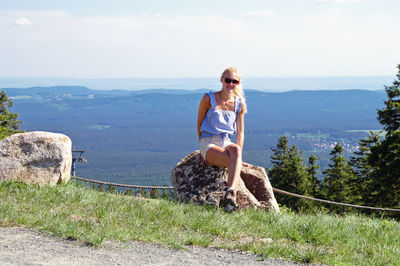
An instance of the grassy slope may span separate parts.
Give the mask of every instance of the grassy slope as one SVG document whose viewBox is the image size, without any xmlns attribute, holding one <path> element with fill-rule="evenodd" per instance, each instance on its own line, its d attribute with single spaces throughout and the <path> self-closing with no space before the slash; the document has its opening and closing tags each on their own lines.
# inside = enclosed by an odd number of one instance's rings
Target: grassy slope
<svg viewBox="0 0 400 266">
<path fill-rule="evenodd" d="M 296 214 L 286 211 L 279 214 L 250 210 L 228 214 L 216 208 L 179 203 L 167 200 L 146 200 L 129 196 L 111 194 L 95 191 L 73 182 L 52 188 L 48 187 L 29 186 L 21 183 L 1 182 L 0 187 L 0 226 L 20 226 L 33 228 L 58 236 L 85 241 L 94 245 L 100 245 L 105 239 L 122 241 L 137 240 L 161 243 L 174 248 L 182 248 L 186 245 L 212 246 L 230 249 L 248 250 L 266 257 L 284 258 L 289 260 L 301 262 L 314 262 L 330 264 L 349 264 L 356 265 L 385 264 L 400 265 L 400 223 L 396 221 L 365 217 L 357 215 L 351 215 L 340 217 L 325 214 L 315 215 Z"/>
</svg>

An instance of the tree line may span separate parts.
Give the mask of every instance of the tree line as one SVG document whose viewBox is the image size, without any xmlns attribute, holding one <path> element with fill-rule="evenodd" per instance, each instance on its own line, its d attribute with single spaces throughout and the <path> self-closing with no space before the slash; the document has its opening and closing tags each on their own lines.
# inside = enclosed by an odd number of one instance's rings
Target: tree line
<svg viewBox="0 0 400 266">
<path fill-rule="evenodd" d="M 384 107 L 378 110 L 378 121 L 382 125 L 385 136 L 381 139 L 377 133 L 371 132 L 367 138 L 359 140 L 359 150 L 354 153 L 349 160 L 343 156 L 343 146 L 337 143 L 330 153 L 330 162 L 328 168 L 322 171 L 323 179 L 319 180 L 317 176 L 318 168 L 317 159 L 313 154 L 309 157 L 306 165 L 301 153 L 294 144 L 290 147 L 286 136 L 280 137 L 276 147 L 272 148 L 272 154 L 271 159 L 272 167 L 266 170 L 273 186 L 280 189 L 295 193 L 338 202 L 378 207 L 400 208 L 400 78 L 400 65 L 399 63 L 397 77 L 391 86 L 385 86 L 387 98 L 384 102 Z M 320 208 L 312 201 L 306 200 L 278 194 L 276 195 L 278 202 L 295 210 L 310 210 Z M 324 206 L 333 211 L 339 211 L 341 207 L 333 206 Z"/>
<path fill-rule="evenodd" d="M 384 102 L 384 107 L 378 111 L 378 120 L 381 125 L 386 137 L 380 137 L 375 133 L 371 133 L 367 138 L 358 140 L 360 148 L 348 161 L 343 154 L 343 147 L 338 143 L 330 153 L 330 162 L 327 168 L 322 171 L 323 177 L 322 182 L 316 177 L 319 170 L 318 160 L 313 154 L 309 157 L 306 165 L 301 153 L 294 144 L 290 148 L 287 137 L 282 136 L 272 151 L 271 161 L 272 167 L 267 170 L 273 186 L 294 193 L 346 203 L 379 207 L 389 207 L 398 208 L 400 204 L 400 85 L 400 64 L 398 70 L 397 78 L 391 86 L 384 86 L 387 98 Z M 18 120 L 18 114 L 13 113 L 9 110 L 13 104 L 4 91 L 0 91 L 0 140 L 19 131 L 19 125 L 23 122 Z M 316 204 L 312 202 L 283 195 L 277 195 L 278 202 L 296 210 L 317 208 Z M 335 212 L 339 207 L 328 207 Z"/>
<path fill-rule="evenodd" d="M 7 95 L 3 89 L 0 93 L 0 140 L 5 138 L 15 133 L 22 132 L 18 130 L 19 128 L 19 124 L 23 122 L 18 120 L 17 121 L 18 114 L 12 113 L 9 109 L 13 106 L 13 102 L 12 101 Z"/>
</svg>

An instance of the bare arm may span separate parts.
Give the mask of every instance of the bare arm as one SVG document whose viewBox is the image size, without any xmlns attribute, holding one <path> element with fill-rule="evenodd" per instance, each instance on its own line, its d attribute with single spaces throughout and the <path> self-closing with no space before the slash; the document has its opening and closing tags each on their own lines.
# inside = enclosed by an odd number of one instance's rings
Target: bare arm
<svg viewBox="0 0 400 266">
<path fill-rule="evenodd" d="M 245 112 L 247 107 L 245 103 L 243 103 L 241 111 L 237 114 L 236 123 L 237 133 L 236 140 L 236 144 L 240 146 L 243 151 L 244 137 L 244 118 Z"/>
<path fill-rule="evenodd" d="M 197 123 L 197 132 L 199 140 L 200 140 L 200 134 L 201 136 L 200 128 L 203 120 L 209 108 L 211 107 L 209 95 L 205 94 L 202 99 L 199 105 Z"/>
</svg>

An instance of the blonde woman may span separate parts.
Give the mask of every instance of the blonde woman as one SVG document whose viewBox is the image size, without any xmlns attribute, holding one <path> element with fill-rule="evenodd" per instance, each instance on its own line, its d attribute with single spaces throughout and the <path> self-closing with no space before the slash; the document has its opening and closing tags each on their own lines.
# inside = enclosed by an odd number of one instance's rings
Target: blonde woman
<svg viewBox="0 0 400 266">
<path fill-rule="evenodd" d="M 247 110 L 241 83 L 241 75 L 235 67 L 230 67 L 225 69 L 220 78 L 222 85 L 222 90 L 215 92 L 210 92 L 204 95 L 199 105 L 197 124 L 197 131 L 200 142 L 200 149 L 202 160 L 209 164 L 228 168 L 228 185 L 224 199 L 221 206 L 225 206 L 227 211 L 231 211 L 237 207 L 236 202 L 236 191 L 242 165 L 242 152 L 244 140 L 244 116 Z M 231 141 L 231 137 L 236 134 L 236 144 Z"/>
</svg>

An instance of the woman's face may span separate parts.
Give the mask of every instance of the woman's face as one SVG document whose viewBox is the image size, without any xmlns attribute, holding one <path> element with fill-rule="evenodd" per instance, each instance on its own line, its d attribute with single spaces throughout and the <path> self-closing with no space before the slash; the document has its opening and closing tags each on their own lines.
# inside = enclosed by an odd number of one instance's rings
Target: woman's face
<svg viewBox="0 0 400 266">
<path fill-rule="evenodd" d="M 231 73 L 229 72 L 222 77 L 221 76 L 221 81 L 223 85 L 223 89 L 225 89 L 229 91 L 233 91 L 236 87 L 236 86 L 240 84 L 240 77 L 238 73 Z"/>
</svg>

